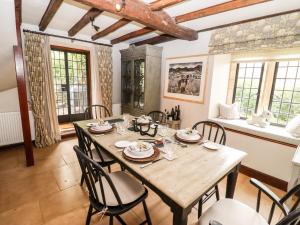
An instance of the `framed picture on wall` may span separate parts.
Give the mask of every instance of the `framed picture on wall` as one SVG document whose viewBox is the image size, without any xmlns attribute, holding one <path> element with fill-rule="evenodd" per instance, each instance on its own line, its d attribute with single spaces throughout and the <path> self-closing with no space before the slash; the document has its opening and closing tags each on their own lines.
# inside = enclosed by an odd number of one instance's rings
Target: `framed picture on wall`
<svg viewBox="0 0 300 225">
<path fill-rule="evenodd" d="M 206 79 L 208 55 L 204 55 L 202 56 L 179 57 L 177 58 L 168 58 L 166 59 L 164 87 L 164 97 L 179 100 L 192 102 L 199 103 L 204 103 L 205 84 Z"/>
</svg>

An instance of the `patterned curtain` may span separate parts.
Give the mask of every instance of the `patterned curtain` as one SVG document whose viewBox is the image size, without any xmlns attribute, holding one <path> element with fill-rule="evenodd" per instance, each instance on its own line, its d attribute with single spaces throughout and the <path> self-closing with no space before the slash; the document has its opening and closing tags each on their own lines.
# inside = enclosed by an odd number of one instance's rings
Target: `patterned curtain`
<svg viewBox="0 0 300 225">
<path fill-rule="evenodd" d="M 98 60 L 98 66 L 99 78 L 101 90 L 102 103 L 110 112 L 112 115 L 112 51 L 111 47 L 99 45 L 97 45 L 96 48 L 96 52 Z"/>
<path fill-rule="evenodd" d="M 222 54 L 238 52 L 243 51 L 251 51 L 263 49 L 276 49 L 298 47 L 300 46 L 300 15 L 299 11 L 294 13 L 288 14 L 246 23 L 229 27 L 218 29 L 213 33 L 209 45 L 211 54 Z"/>
<path fill-rule="evenodd" d="M 36 146 L 42 148 L 53 144 L 61 139 L 55 103 L 55 96 L 53 84 L 51 62 L 51 55 L 49 41 L 49 37 L 47 36 L 30 33 L 25 33 L 25 56 L 26 68 L 29 84 L 31 99 L 32 109 L 35 121 L 35 142 Z"/>
</svg>

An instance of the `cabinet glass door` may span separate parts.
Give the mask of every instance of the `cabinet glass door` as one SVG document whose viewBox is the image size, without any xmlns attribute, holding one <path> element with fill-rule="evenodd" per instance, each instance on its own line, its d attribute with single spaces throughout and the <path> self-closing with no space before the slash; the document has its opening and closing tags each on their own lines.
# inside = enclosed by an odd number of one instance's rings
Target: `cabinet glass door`
<svg viewBox="0 0 300 225">
<path fill-rule="evenodd" d="M 122 61 L 122 82 L 122 104 L 127 105 L 128 105 L 132 102 L 131 97 L 132 99 L 132 61 Z"/>
<path fill-rule="evenodd" d="M 137 108 L 143 109 L 144 107 L 144 93 L 145 75 L 145 60 L 143 59 L 137 59 L 139 60 L 134 60 L 134 92 L 133 99 L 134 107 Z"/>
</svg>

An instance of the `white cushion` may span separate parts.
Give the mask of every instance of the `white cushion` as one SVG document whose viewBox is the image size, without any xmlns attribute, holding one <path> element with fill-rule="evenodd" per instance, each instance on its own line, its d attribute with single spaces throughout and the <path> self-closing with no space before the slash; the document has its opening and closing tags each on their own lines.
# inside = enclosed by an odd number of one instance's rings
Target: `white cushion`
<svg viewBox="0 0 300 225">
<path fill-rule="evenodd" d="M 239 111 L 239 107 L 237 103 L 231 104 L 231 105 L 219 103 L 220 118 L 225 119 L 239 119 L 240 117 Z"/>
<path fill-rule="evenodd" d="M 287 132 L 288 132 L 293 136 L 297 138 L 300 138 L 300 115 L 298 115 L 292 119 L 286 126 L 286 128 Z"/>
</svg>

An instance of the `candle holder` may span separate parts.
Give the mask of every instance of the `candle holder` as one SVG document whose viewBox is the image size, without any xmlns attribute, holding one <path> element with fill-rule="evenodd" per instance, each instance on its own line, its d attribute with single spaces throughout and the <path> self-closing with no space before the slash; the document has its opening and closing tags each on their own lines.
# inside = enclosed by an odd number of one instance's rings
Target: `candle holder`
<svg viewBox="0 0 300 225">
<path fill-rule="evenodd" d="M 140 126 L 139 130 L 141 135 L 143 136 L 147 135 L 151 137 L 155 137 L 157 133 L 158 129 L 158 125 L 156 124 L 154 124 L 154 129 L 152 135 L 149 131 L 151 127 L 151 123 L 149 123 L 148 126 L 147 130 L 143 130 L 142 127 L 142 125 L 138 125 Z"/>
<path fill-rule="evenodd" d="M 133 130 L 136 132 L 141 132 L 139 133 L 143 136 L 147 135 L 151 137 L 155 137 L 155 136 L 157 133 L 158 129 L 158 125 L 156 124 L 154 124 L 153 134 L 149 132 L 151 127 L 151 122 L 150 122 L 146 125 L 138 124 L 137 119 L 136 117 L 133 121 L 132 119 L 133 126 Z M 143 127 L 147 127 L 146 126 L 148 127 L 144 130 L 143 131 Z"/>
</svg>

